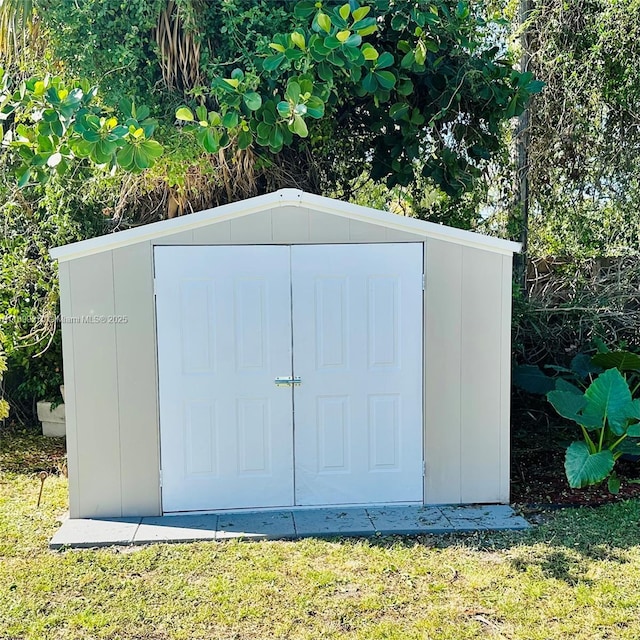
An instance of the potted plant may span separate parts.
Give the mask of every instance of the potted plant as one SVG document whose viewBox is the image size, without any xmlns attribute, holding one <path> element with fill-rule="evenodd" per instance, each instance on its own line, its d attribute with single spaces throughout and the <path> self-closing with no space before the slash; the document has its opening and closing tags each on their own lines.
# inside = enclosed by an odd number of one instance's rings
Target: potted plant
<svg viewBox="0 0 640 640">
<path fill-rule="evenodd" d="M 37 414 L 42 426 L 42 435 L 50 437 L 66 437 L 66 426 L 64 396 L 64 385 L 60 385 L 60 390 L 62 398 L 62 402 L 55 402 L 43 401 L 37 402 Z"/>
</svg>

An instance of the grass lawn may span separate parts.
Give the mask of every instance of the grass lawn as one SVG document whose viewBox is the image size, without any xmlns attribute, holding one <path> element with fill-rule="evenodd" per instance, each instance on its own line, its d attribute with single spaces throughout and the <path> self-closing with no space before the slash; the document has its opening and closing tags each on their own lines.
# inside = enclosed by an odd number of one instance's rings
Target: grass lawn
<svg viewBox="0 0 640 640">
<path fill-rule="evenodd" d="M 114 638 L 163 640 L 168 638 L 245 639 L 299 638 L 434 639 L 498 638 L 513 639 L 638 639 L 640 635 L 640 502 L 634 501 L 597 508 L 557 511 L 546 523 L 526 533 L 440 537 L 309 540 L 290 542 L 237 542 L 184 544 L 84 551 L 50 552 L 46 546 L 66 508 L 66 479 L 52 474 L 45 482 L 41 507 L 36 506 L 40 484 L 36 471 L 61 467 L 60 452 L 54 445 L 45 449 L 41 438 L 0 439 L 0 639 L 41 639 Z"/>
</svg>

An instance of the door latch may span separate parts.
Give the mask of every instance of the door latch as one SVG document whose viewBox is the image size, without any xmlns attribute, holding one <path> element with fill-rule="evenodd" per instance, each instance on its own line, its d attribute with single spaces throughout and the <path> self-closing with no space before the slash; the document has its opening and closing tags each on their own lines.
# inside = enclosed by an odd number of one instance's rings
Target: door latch
<svg viewBox="0 0 640 640">
<path fill-rule="evenodd" d="M 274 383 L 278 386 L 301 386 L 301 377 L 275 377 Z"/>
</svg>

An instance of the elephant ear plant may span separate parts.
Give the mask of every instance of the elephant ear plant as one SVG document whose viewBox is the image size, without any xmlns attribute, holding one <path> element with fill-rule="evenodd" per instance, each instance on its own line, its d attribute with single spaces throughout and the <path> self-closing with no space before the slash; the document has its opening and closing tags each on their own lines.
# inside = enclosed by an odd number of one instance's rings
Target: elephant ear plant
<svg viewBox="0 0 640 640">
<path fill-rule="evenodd" d="M 627 380 L 617 368 L 611 368 L 598 375 L 584 391 L 564 380 L 557 380 L 555 390 L 547 392 L 547 398 L 561 416 L 575 422 L 582 428 L 583 440 L 574 442 L 566 449 L 565 470 L 569 485 L 573 488 L 581 488 L 599 483 L 608 478 L 609 492 L 618 493 L 621 483 L 614 470 L 615 462 L 627 450 L 622 446 L 627 438 L 640 438 L 640 399 L 633 399 Z"/>
</svg>

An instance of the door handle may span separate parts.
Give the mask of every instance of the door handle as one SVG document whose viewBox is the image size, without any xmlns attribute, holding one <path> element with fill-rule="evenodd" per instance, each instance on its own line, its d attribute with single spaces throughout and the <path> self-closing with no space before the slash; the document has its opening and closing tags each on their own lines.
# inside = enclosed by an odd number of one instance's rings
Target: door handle
<svg viewBox="0 0 640 640">
<path fill-rule="evenodd" d="M 282 377 L 275 377 L 274 383 L 278 386 L 301 386 L 301 377 L 288 377 L 284 376 Z"/>
</svg>

